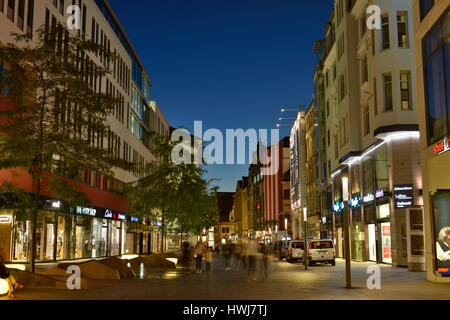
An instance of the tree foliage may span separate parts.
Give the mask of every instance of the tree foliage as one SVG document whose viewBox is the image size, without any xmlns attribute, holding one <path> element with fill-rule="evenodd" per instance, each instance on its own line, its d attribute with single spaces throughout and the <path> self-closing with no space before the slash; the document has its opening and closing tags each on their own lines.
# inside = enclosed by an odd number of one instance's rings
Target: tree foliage
<svg viewBox="0 0 450 320">
<path fill-rule="evenodd" d="M 217 202 L 217 188 L 211 185 L 212 181 L 206 181 L 203 177 L 205 170 L 194 164 L 176 164 L 171 161 L 171 155 L 176 143 L 168 138 L 152 134 L 155 147 L 153 152 L 159 161 L 150 162 L 144 169 L 144 178 L 128 187 L 128 198 L 129 212 L 133 215 L 141 217 L 147 215 L 154 219 L 162 219 L 162 233 L 166 231 L 166 225 L 172 225 L 172 230 L 182 234 L 190 232 L 200 234 L 204 228 L 208 228 L 214 225 L 218 213 Z"/>
<path fill-rule="evenodd" d="M 48 29 L 43 27 L 37 30 L 32 37 L 26 34 L 13 34 L 14 41 L 6 44 L 0 42 L 0 58 L 7 70 L 0 75 L 0 169 L 24 168 L 31 175 L 33 182 L 33 201 L 26 203 L 32 212 L 32 243 L 30 247 L 31 270 L 34 271 L 34 264 L 36 245 L 36 222 L 38 210 L 42 207 L 41 200 L 45 172 L 50 172 L 55 175 L 44 183 L 48 191 L 70 203 L 87 204 L 87 197 L 76 189 L 69 181 L 57 176 L 62 176 L 74 179 L 81 176 L 84 170 L 94 171 L 111 176 L 113 166 L 121 164 L 104 147 L 103 141 L 109 129 L 108 116 L 120 101 L 107 94 L 93 88 L 94 76 L 104 80 L 109 73 L 107 62 L 102 65 L 94 63 L 96 55 L 104 56 L 106 62 L 116 58 L 110 52 L 106 52 L 98 45 L 81 37 L 74 35 L 61 25 L 56 25 Z M 13 197 L 16 201 L 15 206 L 20 206 L 19 202 L 24 199 L 24 191 L 6 184 L 4 188 L 21 197 Z"/>
</svg>

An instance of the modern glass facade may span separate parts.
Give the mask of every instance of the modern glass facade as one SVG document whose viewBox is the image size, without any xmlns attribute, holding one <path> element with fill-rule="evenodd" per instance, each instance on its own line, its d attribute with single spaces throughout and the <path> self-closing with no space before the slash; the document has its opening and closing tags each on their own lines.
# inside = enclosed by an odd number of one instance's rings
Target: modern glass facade
<svg viewBox="0 0 450 320">
<path fill-rule="evenodd" d="M 441 140 L 444 136 L 450 133 L 450 74 L 450 11 L 448 10 L 438 21 L 424 38 L 422 41 L 423 51 L 424 80 L 425 88 L 425 100 L 427 124 L 427 136 L 429 145 Z"/>
<path fill-rule="evenodd" d="M 41 262 L 90 258 L 97 258 L 113 256 L 118 256 L 124 253 L 125 247 L 127 225 L 125 213 L 99 208 L 90 208 L 72 207 L 69 211 L 49 209 L 38 211 L 36 238 L 36 261 Z M 31 237 L 32 217 L 30 213 L 13 212 L 12 219 L 10 260 L 16 262 L 27 262 L 29 258 L 29 250 L 31 243 Z M 62 203 L 58 200 L 50 200 L 54 203 Z"/>
</svg>

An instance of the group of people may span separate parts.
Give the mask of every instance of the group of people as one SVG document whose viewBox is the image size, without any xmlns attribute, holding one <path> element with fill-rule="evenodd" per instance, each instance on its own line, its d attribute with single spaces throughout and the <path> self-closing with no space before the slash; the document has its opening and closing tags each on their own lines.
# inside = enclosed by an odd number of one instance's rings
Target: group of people
<svg viewBox="0 0 450 320">
<path fill-rule="evenodd" d="M 205 261 L 205 268 L 207 273 L 211 272 L 211 266 L 213 262 L 214 258 L 213 250 L 211 247 L 207 247 L 200 239 L 192 250 L 186 241 L 183 245 L 183 263 L 185 267 L 188 267 L 190 263 L 191 257 L 194 256 L 196 269 L 196 273 L 201 274 L 203 271 L 203 261 Z"/>
<path fill-rule="evenodd" d="M 261 269 L 263 274 L 263 279 L 267 280 L 268 276 L 269 258 L 269 247 L 264 243 L 258 243 L 254 240 L 250 240 L 246 243 L 241 243 L 235 244 L 229 241 L 223 246 L 223 254 L 225 258 L 225 271 L 228 272 L 233 268 L 237 271 L 243 271 L 247 270 L 248 280 L 252 281 L 256 280 L 256 273 L 258 261 L 261 265 Z"/>
</svg>

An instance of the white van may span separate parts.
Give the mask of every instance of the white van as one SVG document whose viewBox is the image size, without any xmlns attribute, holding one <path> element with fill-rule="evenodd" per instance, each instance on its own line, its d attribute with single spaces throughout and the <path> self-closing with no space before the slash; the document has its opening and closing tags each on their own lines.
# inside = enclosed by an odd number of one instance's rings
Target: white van
<svg viewBox="0 0 450 320">
<path fill-rule="evenodd" d="M 311 265 L 317 263 L 329 263 L 333 266 L 335 266 L 336 253 L 333 241 L 328 239 L 323 240 L 312 240 L 309 242 L 308 259 L 308 264 Z"/>
<path fill-rule="evenodd" d="M 303 262 L 304 250 L 304 241 L 302 240 L 291 240 L 289 244 L 286 256 L 286 261 L 290 263 L 295 261 L 302 260 Z"/>
</svg>

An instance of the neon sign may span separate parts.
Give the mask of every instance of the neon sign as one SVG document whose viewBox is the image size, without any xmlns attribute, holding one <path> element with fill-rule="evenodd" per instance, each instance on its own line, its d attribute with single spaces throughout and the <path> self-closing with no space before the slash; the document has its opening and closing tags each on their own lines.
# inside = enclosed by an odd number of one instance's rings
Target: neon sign
<svg viewBox="0 0 450 320">
<path fill-rule="evenodd" d="M 11 223 L 12 217 L 10 216 L 0 216 L 0 223 L 4 224 L 8 224 Z"/>
<path fill-rule="evenodd" d="M 447 136 L 444 140 L 436 144 L 435 143 L 434 149 L 434 153 L 437 155 L 441 154 L 449 150 L 450 150 L 450 140 Z"/>
<path fill-rule="evenodd" d="M 364 201 L 365 203 L 374 201 L 375 200 L 375 196 L 371 193 L 370 193 L 364 197 Z"/>
<path fill-rule="evenodd" d="M 338 213 L 343 211 L 345 207 L 345 206 L 344 202 L 341 202 L 337 201 L 336 204 L 333 205 L 334 211 Z"/>
<path fill-rule="evenodd" d="M 361 197 L 353 197 L 350 202 L 350 206 L 354 208 L 356 208 L 360 207 L 361 203 Z"/>
</svg>

